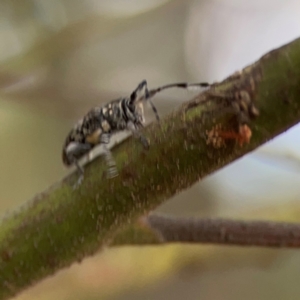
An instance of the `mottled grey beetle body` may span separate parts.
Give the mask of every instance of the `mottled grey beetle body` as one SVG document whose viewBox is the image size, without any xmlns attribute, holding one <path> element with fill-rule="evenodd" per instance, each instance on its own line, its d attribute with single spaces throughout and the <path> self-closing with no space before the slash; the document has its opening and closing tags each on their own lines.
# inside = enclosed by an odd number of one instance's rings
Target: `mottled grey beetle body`
<svg viewBox="0 0 300 300">
<path fill-rule="evenodd" d="M 144 79 L 138 86 L 129 97 L 114 100 L 100 107 L 96 107 L 92 109 L 79 121 L 75 125 L 66 138 L 63 149 L 62 159 L 64 164 L 68 166 L 75 164 L 81 174 L 79 182 L 83 179 L 84 171 L 78 162 L 82 157 L 90 152 L 96 145 L 101 144 L 103 145 L 105 159 L 108 166 L 108 170 L 107 177 L 115 177 L 117 173 L 114 160 L 110 151 L 107 146 L 110 140 L 111 135 L 126 130 L 131 131 L 135 137 L 139 138 L 145 148 L 149 147 L 148 141 L 141 133 L 139 129 L 143 127 L 144 121 L 143 101 L 149 101 L 158 121 L 159 117 L 155 107 L 150 99 L 157 93 L 165 89 L 176 87 L 180 88 L 199 87 L 208 87 L 209 83 L 198 83 L 194 84 L 180 83 L 170 84 L 151 90 L 147 90 L 147 83 Z"/>
<path fill-rule="evenodd" d="M 100 143 L 102 134 L 106 134 L 111 135 L 117 132 L 127 129 L 127 124 L 128 118 L 126 114 L 124 114 L 122 107 L 122 103 L 129 99 L 123 98 L 111 102 L 102 107 L 96 107 L 91 109 L 82 119 L 77 122 L 66 138 L 63 150 L 63 163 L 68 166 L 73 164 L 75 159 L 79 159 L 91 150 L 92 148 Z M 83 144 L 89 145 L 85 151 L 79 151 L 75 153 L 73 149 L 78 149 L 78 146 Z M 69 154 L 74 152 L 73 156 Z"/>
</svg>

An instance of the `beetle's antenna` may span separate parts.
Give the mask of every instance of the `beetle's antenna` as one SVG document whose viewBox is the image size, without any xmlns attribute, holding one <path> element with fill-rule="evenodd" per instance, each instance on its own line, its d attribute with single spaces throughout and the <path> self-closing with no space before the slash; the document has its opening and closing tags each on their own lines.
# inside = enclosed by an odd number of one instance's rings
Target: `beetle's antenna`
<svg viewBox="0 0 300 300">
<path fill-rule="evenodd" d="M 173 88 L 181 88 L 189 90 L 190 89 L 198 89 L 208 87 L 210 86 L 210 84 L 205 82 L 200 82 L 202 83 L 194 83 L 190 84 L 186 83 L 177 83 L 165 85 L 157 88 L 156 89 L 146 90 L 145 96 L 145 100 L 148 100 L 155 115 L 157 120 L 159 121 L 160 119 L 156 108 L 151 99 L 154 95 L 166 89 Z"/>
</svg>

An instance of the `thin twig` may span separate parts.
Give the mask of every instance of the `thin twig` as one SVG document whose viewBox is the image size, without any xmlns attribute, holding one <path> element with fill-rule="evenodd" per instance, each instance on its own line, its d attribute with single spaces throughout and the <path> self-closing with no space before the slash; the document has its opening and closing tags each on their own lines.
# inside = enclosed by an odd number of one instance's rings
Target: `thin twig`
<svg viewBox="0 0 300 300">
<path fill-rule="evenodd" d="M 194 218 L 181 218 L 155 214 L 151 214 L 143 219 L 143 223 L 158 235 L 161 242 L 166 243 L 202 243 L 245 246 L 275 247 L 296 248 L 300 248 L 300 224 L 294 223 L 275 222 L 269 221 L 249 221 L 222 219 L 212 219 L 208 218 L 204 219 Z"/>
</svg>

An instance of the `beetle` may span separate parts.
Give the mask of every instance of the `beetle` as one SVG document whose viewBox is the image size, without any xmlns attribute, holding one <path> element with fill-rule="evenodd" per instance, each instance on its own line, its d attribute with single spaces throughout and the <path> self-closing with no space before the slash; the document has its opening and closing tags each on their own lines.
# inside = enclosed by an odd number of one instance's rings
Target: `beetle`
<svg viewBox="0 0 300 300">
<path fill-rule="evenodd" d="M 140 129 L 144 127 L 144 117 L 143 102 L 148 100 L 158 122 L 160 119 L 157 110 L 151 99 L 154 95 L 166 89 L 173 88 L 182 88 L 186 89 L 193 88 L 209 87 L 211 85 L 205 82 L 189 84 L 187 83 L 178 83 L 168 84 L 154 89 L 148 90 L 147 81 L 143 80 L 138 85 L 134 91 L 129 96 L 113 100 L 102 106 L 97 106 L 88 111 L 86 115 L 76 123 L 67 136 L 63 145 L 62 158 L 64 165 L 69 166 L 75 165 L 80 174 L 77 184 L 80 184 L 84 177 L 84 169 L 79 163 L 80 159 L 91 151 L 98 144 L 102 145 L 104 152 L 104 156 L 108 169 L 107 178 L 112 178 L 118 175 L 115 162 L 111 152 L 107 146 L 112 135 L 125 130 L 131 131 L 136 138 L 138 138 L 146 149 L 150 146 L 146 137 L 141 133 Z"/>
</svg>

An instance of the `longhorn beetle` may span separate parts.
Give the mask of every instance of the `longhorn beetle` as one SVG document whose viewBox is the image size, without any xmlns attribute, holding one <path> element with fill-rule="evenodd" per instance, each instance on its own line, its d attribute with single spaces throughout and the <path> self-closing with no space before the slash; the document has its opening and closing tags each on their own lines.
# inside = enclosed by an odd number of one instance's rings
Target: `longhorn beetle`
<svg viewBox="0 0 300 300">
<path fill-rule="evenodd" d="M 97 144 L 102 144 L 104 152 L 104 156 L 108 169 L 107 178 L 111 178 L 118 175 L 115 162 L 107 145 L 110 141 L 110 136 L 124 130 L 128 130 L 132 132 L 135 137 L 139 139 L 145 148 L 149 147 L 148 139 L 138 130 L 143 128 L 144 120 L 143 101 L 149 101 L 149 102 L 158 122 L 159 116 L 156 108 L 150 99 L 155 95 L 163 90 L 171 88 L 183 88 L 188 89 L 194 87 L 208 87 L 211 85 L 205 82 L 192 84 L 184 83 L 177 83 L 165 85 L 148 91 L 147 85 L 147 81 L 143 80 L 131 94 L 130 96 L 113 100 L 102 106 L 98 106 L 93 108 L 81 119 L 77 122 L 66 138 L 63 148 L 62 159 L 64 164 L 67 166 L 75 165 L 80 174 L 77 185 L 83 180 L 84 174 L 83 167 L 79 165 L 79 159 L 90 152 Z"/>
</svg>

